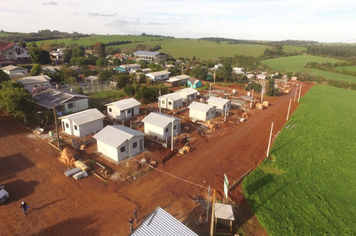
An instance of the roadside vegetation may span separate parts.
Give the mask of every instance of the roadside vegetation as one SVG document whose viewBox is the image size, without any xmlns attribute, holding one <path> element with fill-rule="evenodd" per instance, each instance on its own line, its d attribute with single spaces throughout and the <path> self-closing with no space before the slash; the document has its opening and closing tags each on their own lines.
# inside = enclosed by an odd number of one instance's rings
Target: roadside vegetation
<svg viewBox="0 0 356 236">
<path fill-rule="evenodd" d="M 354 170 L 356 166 L 354 159 L 355 148 L 353 136 L 356 130 L 352 123 L 356 113 L 356 108 L 353 102 L 356 98 L 356 91 L 316 85 L 302 98 L 300 106 L 292 116 L 277 138 L 271 150 L 271 159 L 267 159 L 243 181 L 244 192 L 249 204 L 270 236 L 277 235 L 356 235 L 356 227 L 354 223 L 356 197 L 354 188 L 349 187 L 354 185 L 356 175 Z M 295 128 L 291 128 L 295 123 Z"/>
</svg>

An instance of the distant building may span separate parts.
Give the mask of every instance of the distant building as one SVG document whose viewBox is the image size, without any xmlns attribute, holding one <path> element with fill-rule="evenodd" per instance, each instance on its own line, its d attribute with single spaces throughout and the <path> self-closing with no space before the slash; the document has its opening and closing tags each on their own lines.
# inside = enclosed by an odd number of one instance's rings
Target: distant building
<svg viewBox="0 0 356 236">
<path fill-rule="evenodd" d="M 18 63 L 27 63 L 31 61 L 29 50 L 15 43 L 0 43 L 0 55 L 2 55 L 8 60 L 12 60 L 17 62 Z"/>
<path fill-rule="evenodd" d="M 230 109 L 231 104 L 230 100 L 217 97 L 215 97 L 211 96 L 207 101 L 208 104 L 216 107 L 216 111 L 218 112 L 225 113 L 225 110 L 227 113 Z"/>
<path fill-rule="evenodd" d="M 189 105 L 189 117 L 192 118 L 206 122 L 208 120 L 213 119 L 216 115 L 216 110 L 215 106 L 210 105 L 202 103 L 196 102 L 194 102 Z"/>
<path fill-rule="evenodd" d="M 62 48 L 58 48 L 57 50 L 50 53 L 51 60 L 57 65 L 62 64 L 64 64 L 64 50 L 66 50 Z"/>
<path fill-rule="evenodd" d="M 179 90 L 175 91 L 175 93 L 179 93 L 183 98 L 183 102 L 187 102 L 190 103 L 195 100 L 197 99 L 197 95 L 198 91 L 192 88 L 186 88 Z"/>
<path fill-rule="evenodd" d="M 173 132 L 173 136 L 181 132 L 181 119 L 164 114 L 152 112 L 141 121 L 144 123 L 144 132 L 150 136 L 151 136 L 160 140 L 166 140 L 166 138 L 168 138 L 172 136 L 172 130 Z M 172 121 L 173 123 L 173 128 L 172 125 Z"/>
<path fill-rule="evenodd" d="M 155 72 L 147 73 L 146 76 L 147 77 L 154 81 L 158 81 L 167 80 L 169 79 L 170 72 L 166 71 L 157 71 L 159 72 Z"/>
<path fill-rule="evenodd" d="M 25 77 L 21 79 L 16 80 L 16 82 L 19 82 L 23 84 L 26 89 L 30 92 L 32 92 L 33 88 L 37 86 L 40 86 L 45 85 L 45 87 L 52 87 L 50 86 L 51 82 L 51 78 L 49 76 L 45 75 L 43 76 L 35 76 Z"/>
<path fill-rule="evenodd" d="M 135 116 L 139 115 L 139 105 L 142 105 L 138 101 L 133 98 L 128 98 L 104 105 L 107 107 L 107 113 L 110 118 L 113 118 L 117 120 L 121 120 L 128 119 Z"/>
<path fill-rule="evenodd" d="M 244 68 L 240 67 L 234 67 L 233 70 L 234 73 L 237 74 L 244 74 L 245 70 L 244 72 Z"/>
<path fill-rule="evenodd" d="M 137 51 L 133 53 L 136 58 L 136 59 L 141 60 L 145 60 L 151 62 L 151 61 L 156 62 L 163 61 L 167 61 L 167 55 L 160 52 L 141 51 L 140 51 Z"/>
<path fill-rule="evenodd" d="M 99 77 L 98 76 L 94 76 L 92 75 L 84 78 L 85 82 L 88 82 L 92 84 L 97 83 L 99 83 Z"/>
<path fill-rule="evenodd" d="M 198 88 L 202 86 L 201 81 L 196 79 L 189 79 L 187 83 L 189 87 L 194 88 Z"/>
<path fill-rule="evenodd" d="M 186 82 L 191 78 L 187 75 L 178 75 L 180 76 L 176 76 L 172 77 L 165 81 L 165 84 L 172 87 L 182 86 L 188 83 Z"/>
</svg>

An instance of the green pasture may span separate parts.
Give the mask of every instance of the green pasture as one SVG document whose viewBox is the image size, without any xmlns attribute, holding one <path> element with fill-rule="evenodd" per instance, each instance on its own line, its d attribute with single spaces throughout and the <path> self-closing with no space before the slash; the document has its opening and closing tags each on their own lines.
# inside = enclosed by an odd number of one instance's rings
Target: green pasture
<svg viewBox="0 0 356 236">
<path fill-rule="evenodd" d="M 299 46 L 287 45 L 283 45 L 283 52 L 290 53 L 299 52 L 306 51 L 307 49 L 307 47 Z"/>
<path fill-rule="evenodd" d="M 298 56 L 281 57 L 279 58 L 269 59 L 261 61 L 261 63 L 262 63 L 273 69 L 278 71 L 289 72 L 303 72 L 307 70 L 304 67 L 307 63 L 312 61 L 320 63 L 324 62 L 328 62 L 333 63 L 338 62 L 341 60 L 331 58 L 315 56 L 311 55 L 296 55 Z"/>
<path fill-rule="evenodd" d="M 356 72 L 356 66 L 341 66 L 339 67 L 335 67 L 335 70 L 339 70 L 340 71 L 344 70 L 352 72 Z"/>
<path fill-rule="evenodd" d="M 356 83 L 356 76 L 348 75 L 343 74 L 339 73 L 332 72 L 320 70 L 314 69 L 310 69 L 312 70 L 308 70 L 307 73 L 315 76 L 319 76 L 324 78 L 328 80 L 345 81 Z"/>
<path fill-rule="evenodd" d="M 269 235 L 356 235 L 356 226 L 355 222 L 356 214 L 356 163 L 355 158 L 356 148 L 354 135 L 356 131 L 354 124 L 354 118 L 356 114 L 356 91 L 319 85 L 315 85 L 301 100 L 301 104 L 287 123 L 288 127 L 282 129 L 271 149 L 271 159 L 267 159 L 248 176 L 243 181 L 244 194 L 250 206 Z M 275 135 L 278 130 L 272 131 Z M 291 128 L 295 123 L 295 128 Z"/>
</svg>

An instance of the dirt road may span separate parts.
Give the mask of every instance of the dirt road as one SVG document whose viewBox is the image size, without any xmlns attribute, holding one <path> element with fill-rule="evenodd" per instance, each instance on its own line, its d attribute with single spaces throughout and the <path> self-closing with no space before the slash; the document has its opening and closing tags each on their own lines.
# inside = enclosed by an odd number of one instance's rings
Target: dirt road
<svg viewBox="0 0 356 236">
<path fill-rule="evenodd" d="M 181 219 L 200 234 L 204 235 L 204 230 L 194 228 L 194 215 L 201 209 L 191 198 L 197 195 L 207 196 L 207 186 L 216 188 L 221 196 L 223 173 L 227 175 L 231 182 L 237 179 L 248 170 L 255 167 L 264 159 L 267 146 L 271 123 L 274 122 L 274 134 L 281 130 L 286 120 L 289 99 L 293 98 L 294 90 L 289 94 L 276 98 L 268 109 L 261 111 L 255 111 L 248 121 L 238 125 L 232 124 L 226 132 L 219 132 L 220 136 L 194 144 L 195 151 L 180 157 L 174 157 L 163 166 L 130 184 L 119 184 L 112 182 L 105 184 L 92 175 L 79 181 L 67 177 L 62 173 L 68 168 L 57 160 L 59 155 L 58 151 L 30 132 L 20 124 L 2 113 L 0 115 L 0 181 L 10 193 L 10 200 L 0 206 L 0 216 L 2 224 L 0 235 L 128 235 L 129 231 L 128 221 L 134 208 L 138 208 L 139 218 L 143 218 L 158 206 L 163 208 L 177 218 Z M 238 187 L 229 193 L 234 201 L 243 206 L 241 187 Z M 245 205 L 237 222 L 245 223 L 253 216 Z M 24 199 L 30 206 L 29 214 L 25 216 L 20 209 L 20 204 Z M 312 84 L 304 83 L 302 95 L 308 91 Z M 292 102 L 291 113 L 298 107 L 297 102 Z M 266 234 L 262 228 L 258 233 L 262 235 Z"/>
</svg>

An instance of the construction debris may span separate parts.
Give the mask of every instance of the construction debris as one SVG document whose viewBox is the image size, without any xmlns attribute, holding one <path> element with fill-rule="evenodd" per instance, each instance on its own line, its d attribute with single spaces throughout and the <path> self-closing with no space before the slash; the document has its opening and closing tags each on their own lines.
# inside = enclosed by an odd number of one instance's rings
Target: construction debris
<svg viewBox="0 0 356 236">
<path fill-rule="evenodd" d="M 179 149 L 179 154 L 184 155 L 185 153 L 189 153 L 191 149 L 190 146 L 184 146 L 183 148 Z"/>
<path fill-rule="evenodd" d="M 78 160 L 79 161 L 75 161 L 75 163 L 74 163 L 77 168 L 78 166 L 81 170 L 85 171 L 88 171 L 90 169 L 87 165 L 82 162 Z"/>
<path fill-rule="evenodd" d="M 73 166 L 76 160 L 75 161 L 74 155 L 78 153 L 76 152 L 72 149 L 68 147 L 67 147 L 65 148 L 64 148 L 62 152 L 60 157 L 59 158 L 60 161 L 65 164 L 71 166 Z"/>
<path fill-rule="evenodd" d="M 263 107 L 268 107 L 269 106 L 269 102 L 267 101 L 263 101 L 262 104 Z"/>
<path fill-rule="evenodd" d="M 242 118 L 247 119 L 249 116 L 245 111 L 242 115 Z"/>
<path fill-rule="evenodd" d="M 216 130 L 217 126 L 216 124 L 212 124 L 210 120 L 209 120 L 205 123 L 204 124 L 205 126 L 212 130 Z"/>
<path fill-rule="evenodd" d="M 256 103 L 256 107 L 258 110 L 262 110 L 263 109 L 263 105 L 260 103 Z"/>
</svg>

